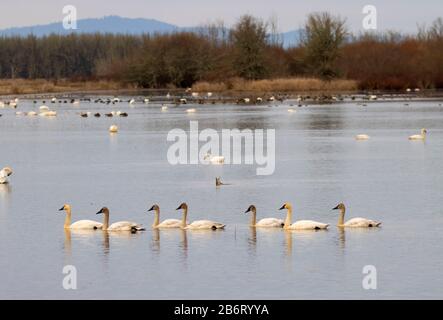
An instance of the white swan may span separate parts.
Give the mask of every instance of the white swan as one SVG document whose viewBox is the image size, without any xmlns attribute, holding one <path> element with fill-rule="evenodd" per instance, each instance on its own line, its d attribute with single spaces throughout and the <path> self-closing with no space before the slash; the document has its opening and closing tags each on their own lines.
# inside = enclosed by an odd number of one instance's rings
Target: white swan
<svg viewBox="0 0 443 320">
<path fill-rule="evenodd" d="M 117 133 L 118 131 L 118 126 L 116 125 L 111 125 L 109 129 L 109 132 L 112 133 Z"/>
<path fill-rule="evenodd" d="M 44 111 L 39 113 L 40 116 L 53 117 L 57 116 L 57 112 L 55 111 Z"/>
<path fill-rule="evenodd" d="M 0 184 L 7 184 L 8 182 L 8 177 L 12 175 L 13 171 L 10 167 L 6 167 L 1 170 L 0 171 Z"/>
<path fill-rule="evenodd" d="M 223 164 L 225 160 L 225 157 L 223 156 L 213 156 L 209 153 L 206 153 L 203 159 L 210 162 L 212 164 Z"/>
<path fill-rule="evenodd" d="M 342 227 L 378 227 L 382 224 L 381 223 L 376 221 L 358 217 L 357 218 L 353 218 L 345 222 L 344 221 L 345 210 L 346 210 L 345 206 L 342 202 L 335 207 L 331 210 L 340 210 L 340 215 L 339 220 L 337 226 Z"/>
<path fill-rule="evenodd" d="M 370 139 L 370 136 L 366 134 L 359 134 L 355 136 L 355 139 L 358 140 L 366 140 Z"/>
<path fill-rule="evenodd" d="M 220 223 L 209 220 L 198 220 L 193 222 L 189 224 L 187 224 L 187 219 L 188 207 L 186 203 L 182 203 L 176 210 L 180 210 L 181 209 L 183 210 L 183 214 L 181 223 L 181 227 L 184 229 L 210 229 L 214 230 L 219 229 L 224 229 L 225 225 L 225 224 Z"/>
<path fill-rule="evenodd" d="M 182 224 L 182 221 L 177 219 L 167 219 L 163 221 L 160 224 L 160 209 L 158 205 L 154 204 L 148 211 L 154 211 L 155 216 L 154 218 L 154 222 L 152 226 L 154 229 L 167 228 L 181 228 Z"/>
<path fill-rule="evenodd" d="M 250 226 L 253 227 L 276 227 L 281 228 L 284 226 L 284 222 L 282 219 L 272 218 L 264 218 L 260 220 L 257 223 L 256 218 L 256 208 L 254 205 L 250 205 L 246 211 L 244 212 L 246 213 L 251 212 L 251 219 Z"/>
<path fill-rule="evenodd" d="M 293 230 L 315 230 L 326 229 L 328 228 L 329 224 L 322 223 L 310 220 L 300 220 L 294 223 L 291 223 L 292 217 L 292 205 L 289 203 L 284 203 L 280 209 L 279 210 L 287 209 L 287 215 L 284 224 L 284 229 Z"/>
<path fill-rule="evenodd" d="M 196 111 L 196 109 L 194 108 L 189 108 L 191 109 L 187 109 L 186 112 L 189 113 L 195 113 Z"/>
<path fill-rule="evenodd" d="M 129 221 L 124 221 L 116 222 L 110 225 L 109 224 L 109 210 L 107 207 L 103 207 L 101 210 L 96 213 L 97 214 L 102 214 L 104 215 L 103 230 L 108 231 L 129 231 L 134 233 L 135 232 L 144 230 L 143 226 L 141 224 Z"/>
<path fill-rule="evenodd" d="M 104 224 L 95 221 L 89 220 L 80 220 L 71 224 L 71 206 L 67 204 L 66 204 L 58 211 L 66 211 L 66 216 L 64 224 L 64 228 L 67 229 L 86 229 L 93 230 L 102 229 L 103 225 Z"/>
<path fill-rule="evenodd" d="M 425 140 L 427 132 L 427 130 L 423 128 L 422 130 L 421 128 L 421 134 L 417 135 L 411 135 L 409 138 L 409 140 Z"/>
</svg>

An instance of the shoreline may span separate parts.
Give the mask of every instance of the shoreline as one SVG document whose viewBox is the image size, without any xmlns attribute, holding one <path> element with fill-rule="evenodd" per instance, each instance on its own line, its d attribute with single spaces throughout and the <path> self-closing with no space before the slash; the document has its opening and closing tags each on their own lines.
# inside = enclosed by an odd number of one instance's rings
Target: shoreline
<svg viewBox="0 0 443 320">
<path fill-rule="evenodd" d="M 206 83 L 202 85 L 197 83 L 195 87 L 187 89 L 179 88 L 167 88 L 153 89 L 137 88 L 123 83 L 99 80 L 95 81 L 80 81 L 60 80 L 55 83 L 47 80 L 0 79 L 0 101 L 17 98 L 26 99 L 48 99 L 54 97 L 61 99 L 68 98 L 80 98 L 90 96 L 116 96 L 147 97 L 155 101 L 178 102 L 179 99 L 184 98 L 192 102 L 203 104 L 228 103 L 263 104 L 269 103 L 268 99 L 275 99 L 275 101 L 292 100 L 301 97 L 303 102 L 332 103 L 351 98 L 356 101 L 381 101 L 389 99 L 412 100 L 422 99 L 426 100 L 443 98 L 443 89 L 426 89 L 415 92 L 410 92 L 395 90 L 380 90 L 340 89 L 329 88 L 325 89 L 314 88 L 309 90 L 295 90 L 277 90 L 278 88 L 267 90 L 254 88 L 254 83 L 271 80 L 261 80 L 254 82 L 240 90 L 236 89 L 215 90 L 210 91 L 206 89 L 215 89 L 216 83 Z M 373 100 L 369 99 L 369 95 L 375 95 L 379 98 Z M 193 92 L 197 92 L 199 96 L 192 96 Z M 167 93 L 171 94 L 169 99 L 165 97 Z M 245 103 L 242 99 L 251 99 Z M 262 99 L 261 103 L 257 103 L 258 99 Z M 208 97 L 208 92 L 212 93 Z"/>
</svg>

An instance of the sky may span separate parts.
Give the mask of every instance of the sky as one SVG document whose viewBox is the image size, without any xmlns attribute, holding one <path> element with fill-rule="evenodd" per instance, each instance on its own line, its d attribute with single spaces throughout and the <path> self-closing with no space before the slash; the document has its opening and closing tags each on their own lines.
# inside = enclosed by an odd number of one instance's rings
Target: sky
<svg viewBox="0 0 443 320">
<path fill-rule="evenodd" d="M 0 0 L 0 29 L 22 26 L 27 26 L 62 21 L 63 17 L 62 8 L 66 5 L 74 5 L 77 9 L 77 19 L 102 17 L 108 15 L 116 15 L 132 18 L 151 18 L 177 25 L 183 27 L 200 25 L 222 19 L 228 26 L 234 24 L 241 14 L 250 14 L 267 20 L 271 17 L 276 18 L 281 32 L 297 29 L 302 26 L 308 13 L 322 11 L 327 11 L 347 19 L 348 28 L 354 32 L 362 31 L 362 21 L 364 17 L 362 10 L 365 5 L 374 5 L 377 10 L 377 30 L 392 30 L 410 33 L 417 31 L 417 24 L 429 24 L 438 17 L 443 17 L 443 0 L 437 0 L 346 0 L 266 0 L 129 0 Z"/>
</svg>

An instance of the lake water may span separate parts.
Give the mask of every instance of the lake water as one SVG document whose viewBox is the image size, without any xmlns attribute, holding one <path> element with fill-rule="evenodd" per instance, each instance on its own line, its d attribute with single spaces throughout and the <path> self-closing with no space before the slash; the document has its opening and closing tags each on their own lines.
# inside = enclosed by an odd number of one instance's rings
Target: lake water
<svg viewBox="0 0 443 320">
<path fill-rule="evenodd" d="M 443 108 L 440 101 L 411 101 L 407 107 L 403 102 L 381 101 L 362 107 L 353 102 L 297 108 L 297 113 L 287 113 L 288 104 L 276 107 L 260 106 L 206 105 L 170 107 L 167 112 L 161 112 L 160 105 L 107 105 L 83 102 L 78 107 L 70 104 L 48 104 L 59 113 L 56 118 L 16 116 L 13 109 L 0 109 L 0 167 L 8 165 L 15 169 L 8 185 L 0 185 L 0 298 L 109 299 L 113 298 L 152 299 L 234 299 L 238 298 L 259 299 L 343 298 L 348 299 L 443 298 L 443 227 Z M 276 129 L 276 169 L 271 176 L 256 176 L 256 165 L 170 165 L 165 158 L 170 144 L 165 137 L 172 128 L 189 129 L 189 120 L 198 120 L 200 128 L 227 129 Z M 103 206 L 109 207 L 111 221 L 132 220 L 145 224 L 147 230 L 138 234 L 109 234 L 101 232 L 64 232 L 64 214 L 57 210 L 65 203 L 72 204 L 73 220 L 103 218 L 94 214 Z M 332 224 L 328 231 L 310 232 L 289 232 L 281 230 L 255 230 L 248 227 L 249 217 L 244 212 L 251 203 L 257 205 L 258 217 L 284 217 L 284 212 L 277 209 L 286 201 L 293 202 L 295 219 L 311 219 Z M 189 220 L 208 218 L 226 223 L 226 230 L 213 232 L 172 230 L 156 232 L 150 229 L 154 217 L 146 211 L 156 202 L 161 206 L 161 219 L 181 217 L 175 209 L 184 200 L 189 206 Z M 341 201 L 347 204 L 347 218 L 360 216 L 383 221 L 381 229 L 341 231 L 335 226 L 339 215 L 331 209 Z M 77 270 L 77 290 L 65 290 L 62 285 L 64 265 L 74 265 Z M 375 266 L 377 273 L 377 290 L 364 290 L 362 268 L 367 265 Z M 130 113 L 128 118 L 80 118 L 79 111 L 105 112 L 120 110 Z M 407 136 L 418 133 L 422 127 L 429 129 L 426 142 L 408 141 Z M 37 110 L 38 105 L 23 99 L 17 111 Z M 352 136 L 361 133 L 370 134 L 371 140 L 356 142 Z M 231 185 L 216 189 L 214 182 L 216 175 Z M 110 135 L 107 130 L 114 122 L 121 129 L 117 135 Z M 185 109 L 196 107 L 197 113 L 187 114 Z"/>
</svg>

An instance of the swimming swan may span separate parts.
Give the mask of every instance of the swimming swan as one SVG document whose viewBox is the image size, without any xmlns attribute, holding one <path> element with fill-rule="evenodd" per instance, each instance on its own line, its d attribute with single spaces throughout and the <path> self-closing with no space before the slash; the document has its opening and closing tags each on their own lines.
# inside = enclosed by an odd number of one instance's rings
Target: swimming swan
<svg viewBox="0 0 443 320">
<path fill-rule="evenodd" d="M 203 156 L 203 160 L 208 161 L 212 164 L 224 164 L 225 158 L 224 156 L 214 156 L 210 153 L 206 153 L 204 157 Z"/>
<path fill-rule="evenodd" d="M 370 139 L 370 136 L 366 134 L 359 134 L 355 136 L 355 139 L 358 140 L 366 140 Z"/>
<path fill-rule="evenodd" d="M 264 218 L 260 220 L 257 223 L 256 218 L 256 208 L 254 205 L 250 205 L 246 211 L 244 212 L 246 213 L 251 212 L 251 219 L 250 226 L 253 227 L 276 227 L 281 228 L 284 226 L 284 222 L 282 219 L 272 218 Z"/>
<path fill-rule="evenodd" d="M 417 135 L 411 135 L 409 138 L 409 140 L 425 140 L 427 132 L 427 130 L 423 128 L 422 130 L 421 128 L 421 134 Z"/>
<path fill-rule="evenodd" d="M 152 226 L 154 229 L 159 228 L 181 228 L 182 224 L 182 221 L 177 219 L 167 219 L 163 221 L 160 224 L 160 210 L 159 205 L 155 204 L 147 211 L 154 211 L 155 216 L 154 218 L 154 222 Z"/>
<path fill-rule="evenodd" d="M 181 209 L 183 210 L 183 214 L 181 223 L 181 227 L 184 229 L 210 229 L 214 230 L 218 229 L 222 229 L 226 226 L 224 224 L 208 220 L 198 220 L 193 222 L 189 224 L 187 224 L 187 219 L 188 207 L 186 203 L 182 203 L 176 210 L 180 210 Z"/>
<path fill-rule="evenodd" d="M 67 229 L 86 229 L 93 230 L 102 229 L 103 225 L 104 224 L 95 221 L 89 220 L 80 220 L 71 224 L 71 206 L 67 204 L 66 204 L 61 208 L 60 207 L 59 211 L 66 211 L 66 216 L 64 224 L 64 228 Z"/>
<path fill-rule="evenodd" d="M 300 220 L 294 223 L 291 223 L 292 217 L 292 205 L 289 203 L 284 203 L 280 209 L 279 210 L 287 209 L 287 215 L 284 224 L 284 229 L 293 230 L 314 230 L 327 229 L 329 225 L 327 224 L 314 221 L 310 220 Z"/>
<path fill-rule="evenodd" d="M 335 207 L 331 210 L 340 210 L 340 215 L 339 220 L 337 226 L 342 227 L 378 227 L 382 224 L 381 223 L 376 221 L 358 217 L 357 218 L 353 218 L 345 222 L 344 221 L 344 217 L 346 209 L 344 204 L 340 203 Z"/>
<path fill-rule="evenodd" d="M 135 223 L 136 222 L 124 221 L 116 222 L 110 225 L 109 224 L 109 210 L 107 207 L 103 207 L 101 210 L 96 213 L 97 214 L 104 214 L 103 230 L 108 231 L 126 231 L 135 232 L 144 230 L 144 229 L 141 224 Z"/>
<path fill-rule="evenodd" d="M 12 175 L 13 172 L 11 168 L 10 167 L 6 167 L 1 170 L 0 171 L 0 184 L 7 184 L 8 182 L 8 177 Z"/>
</svg>

